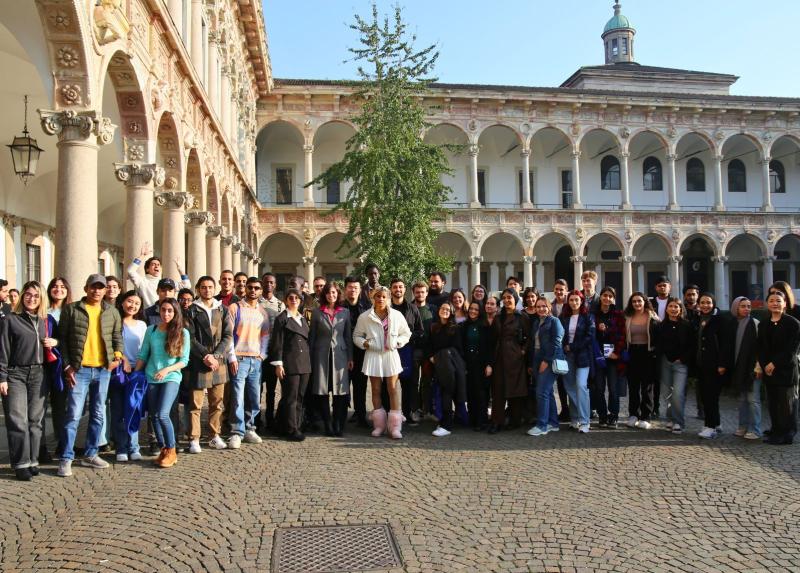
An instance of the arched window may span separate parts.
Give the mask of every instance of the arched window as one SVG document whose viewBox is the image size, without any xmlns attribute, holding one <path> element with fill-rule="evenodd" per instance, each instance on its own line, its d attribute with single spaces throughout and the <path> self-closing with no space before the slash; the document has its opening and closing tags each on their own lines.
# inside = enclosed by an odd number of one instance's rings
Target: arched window
<svg viewBox="0 0 800 573">
<path fill-rule="evenodd" d="M 728 192 L 746 192 L 746 169 L 742 161 L 738 159 L 733 159 L 728 166 Z"/>
<path fill-rule="evenodd" d="M 606 155 L 601 162 L 601 190 L 618 190 L 621 188 L 620 181 L 620 163 L 618 159 L 612 155 Z"/>
<path fill-rule="evenodd" d="M 785 172 L 783 164 L 777 160 L 772 160 L 769 164 L 770 193 L 786 193 Z"/>
<path fill-rule="evenodd" d="M 706 190 L 705 181 L 705 170 L 703 162 L 699 159 L 694 157 L 688 160 L 686 167 L 686 181 L 687 191 L 693 191 L 702 192 Z"/>
<path fill-rule="evenodd" d="M 661 163 L 657 158 L 650 156 L 645 159 L 643 163 L 643 189 L 646 191 L 659 191 L 663 190 L 663 175 Z"/>
</svg>

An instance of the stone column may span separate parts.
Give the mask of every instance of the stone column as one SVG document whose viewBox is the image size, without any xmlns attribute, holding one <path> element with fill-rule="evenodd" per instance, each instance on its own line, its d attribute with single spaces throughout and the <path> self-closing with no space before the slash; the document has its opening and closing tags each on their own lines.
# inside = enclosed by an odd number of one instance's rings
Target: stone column
<svg viewBox="0 0 800 573">
<path fill-rule="evenodd" d="M 10 283 L 10 275 L 8 271 L 6 252 L 7 244 L 7 227 L 11 226 L 11 217 L 7 215 L 0 216 L 0 274 Z"/>
<path fill-rule="evenodd" d="M 472 256 L 469 261 L 471 265 L 471 281 L 470 288 L 474 288 L 475 285 L 480 284 L 481 265 L 483 258 L 482 256 Z"/>
<path fill-rule="evenodd" d="M 222 233 L 222 226 L 210 225 L 206 227 L 206 271 L 208 275 L 212 277 L 217 281 L 221 273 L 221 252 L 220 237 Z"/>
<path fill-rule="evenodd" d="M 218 36 L 216 31 L 208 34 L 209 41 L 208 52 L 208 68 L 207 73 L 208 77 L 206 90 L 211 102 L 211 105 L 218 118 L 220 113 L 219 88 L 219 74 L 220 74 L 218 62 Z"/>
<path fill-rule="evenodd" d="M 260 269 L 259 267 L 261 262 L 260 258 L 256 257 L 255 257 L 251 259 L 252 272 L 252 276 L 256 276 L 260 277 L 261 276 Z"/>
<path fill-rule="evenodd" d="M 758 283 L 758 267 L 757 263 L 751 263 L 750 266 L 750 276 L 749 280 L 750 284 L 754 284 Z"/>
<path fill-rule="evenodd" d="M 181 191 L 166 191 L 156 194 L 155 199 L 157 204 L 164 209 L 163 218 L 162 245 L 162 271 L 164 277 L 173 278 L 177 282 L 181 279 L 174 261 L 178 261 L 181 267 L 185 267 L 185 223 L 184 218 L 186 209 L 191 207 L 194 203 L 194 198 L 190 193 Z"/>
<path fill-rule="evenodd" d="M 678 296 L 681 295 L 683 286 L 680 268 L 680 264 L 683 258 L 681 255 L 673 255 L 669 257 L 669 268 L 670 280 L 672 281 L 674 296 Z"/>
<path fill-rule="evenodd" d="M 471 176 L 471 189 L 470 208 L 478 208 L 482 206 L 479 200 L 478 175 L 478 154 L 479 148 L 477 144 L 471 144 L 469 148 Z"/>
<path fill-rule="evenodd" d="M 583 273 L 583 263 L 587 261 L 587 256 L 573 256 L 569 258 L 574 263 L 574 279 L 573 288 L 580 289 L 581 281 L 581 276 Z"/>
<path fill-rule="evenodd" d="M 763 270 L 764 284 L 763 286 L 766 300 L 766 295 L 769 288 L 774 282 L 773 273 L 773 264 L 776 259 L 776 256 L 765 256 L 761 258 L 763 265 Z M 790 281 L 793 279 L 792 272 L 789 277 Z"/>
<path fill-rule="evenodd" d="M 513 262 L 509 262 L 506 264 L 505 271 L 505 279 L 503 282 L 503 288 L 505 288 L 505 283 L 509 277 L 514 276 L 515 274 L 515 268 Z"/>
<path fill-rule="evenodd" d="M 715 200 L 715 210 L 720 211 L 724 211 L 725 209 L 723 198 L 722 168 L 721 164 L 723 157 L 722 155 L 715 155 L 714 159 Z"/>
<path fill-rule="evenodd" d="M 117 179 L 125 184 L 126 192 L 126 206 L 124 252 L 124 264 L 128 265 L 138 253 L 145 242 L 153 244 L 153 199 L 154 187 L 162 187 L 165 181 L 165 170 L 156 164 L 114 163 Z"/>
<path fill-rule="evenodd" d="M 489 289 L 492 291 L 500 291 L 499 280 L 499 264 L 495 262 L 490 264 L 489 269 Z"/>
<path fill-rule="evenodd" d="M 304 176 L 306 185 L 313 180 L 313 157 L 314 145 L 303 145 L 305 171 Z M 304 206 L 310 207 L 314 207 L 314 193 L 313 186 L 304 187 Z"/>
<path fill-rule="evenodd" d="M 220 79 L 221 83 L 220 108 L 219 114 L 222 125 L 223 131 L 226 137 L 230 138 L 231 106 L 231 82 L 228 67 L 223 65 L 222 70 L 222 75 Z"/>
<path fill-rule="evenodd" d="M 616 308 L 624 308 L 629 298 L 634 291 L 633 284 L 633 264 L 636 259 L 634 256 L 626 255 L 619 258 L 622 264 L 623 287 L 622 298 L 621 300 L 617 300 Z"/>
<path fill-rule="evenodd" d="M 229 270 L 233 271 L 233 245 L 235 241 L 235 236 L 231 235 L 223 235 L 221 238 L 221 259 L 222 268 L 220 272 L 223 270 Z"/>
<path fill-rule="evenodd" d="M 20 291 L 26 279 L 26 275 L 23 256 L 23 228 L 21 219 L 15 217 L 13 220 L 12 243 L 14 248 L 15 270 L 15 283 L 11 283 Z M 86 279 L 88 274 L 82 278 L 82 281 Z M 96 267 L 92 272 L 97 272 Z"/>
<path fill-rule="evenodd" d="M 207 236 L 206 229 L 208 224 L 213 224 L 214 220 L 214 216 L 211 212 L 205 211 L 195 211 L 185 214 L 185 222 L 188 226 L 188 251 L 187 272 L 193 285 L 199 277 L 207 274 Z"/>
<path fill-rule="evenodd" d="M 762 170 L 762 210 L 766 212 L 770 212 L 774 211 L 771 201 L 770 178 L 770 169 L 769 165 L 772 157 L 765 156 L 761 162 Z"/>
<path fill-rule="evenodd" d="M 249 252 L 245 245 L 240 243 L 238 246 L 239 248 L 239 266 L 241 271 L 247 273 L 249 269 L 249 263 L 250 259 Z"/>
<path fill-rule="evenodd" d="M 788 282 L 792 285 L 797 284 L 796 277 L 796 263 L 790 262 L 789 265 L 789 271 Z M 765 289 L 766 288 L 770 285 L 765 285 Z"/>
<path fill-rule="evenodd" d="M 203 45 L 202 22 L 202 16 L 204 9 L 204 0 L 192 0 L 191 3 L 191 57 L 196 71 L 201 80 L 204 80 L 202 67 L 203 63 Z"/>
<path fill-rule="evenodd" d="M 536 261 L 536 257 L 527 255 L 523 257 L 523 283 L 525 287 L 534 286 L 533 265 Z M 537 287 L 541 288 L 537 283 Z"/>
<path fill-rule="evenodd" d="M 452 271 L 448 271 L 444 273 L 445 275 L 445 284 L 449 285 L 453 285 L 453 273 Z"/>
<path fill-rule="evenodd" d="M 630 153 L 626 152 L 620 153 L 621 195 L 621 209 L 628 210 L 632 208 L 630 200 L 629 179 L 629 165 L 628 161 Z"/>
<path fill-rule="evenodd" d="M 545 270 L 544 263 L 540 261 L 536 262 L 536 273 L 535 286 L 541 291 L 545 290 Z M 537 257 L 532 257 L 535 259 Z"/>
<path fill-rule="evenodd" d="M 56 201 L 55 276 L 65 276 L 78 293 L 89 274 L 97 273 L 98 241 L 98 191 L 97 176 L 98 146 L 112 142 L 115 127 L 109 119 L 101 116 L 94 110 L 78 112 L 71 110 L 63 111 L 39 110 L 43 130 L 47 135 L 58 135 L 58 171 L 56 183 Z"/>
<path fill-rule="evenodd" d="M 238 237 L 234 236 L 233 241 L 231 247 L 231 268 L 235 274 L 237 272 L 245 270 L 241 268 L 241 259 L 240 252 L 241 254 L 242 243 L 239 242 Z"/>
<path fill-rule="evenodd" d="M 530 209 L 534 207 L 531 199 L 530 178 L 530 149 L 523 149 L 521 156 L 523 160 L 523 169 L 522 173 L 523 181 L 523 194 L 521 208 L 526 209 Z"/>
<path fill-rule="evenodd" d="M 53 257 L 53 233 L 50 229 L 43 231 L 42 239 L 41 262 L 41 284 L 46 287 L 49 282 L 53 277 L 53 267 L 52 263 Z M 3 270 L 5 272 L 4 266 L 0 266 Z M 4 248 L 1 244 L 0 248 Z M 1 228 L 0 233 L 2 233 Z"/>
<path fill-rule="evenodd" d="M 183 8 L 183 4 L 182 0 L 168 0 L 168 11 L 177 30 L 179 35 L 183 36 L 183 16 L 182 12 Z"/>
<path fill-rule="evenodd" d="M 315 275 L 315 265 L 317 262 L 317 257 L 313 256 L 305 256 L 301 259 L 305 266 L 305 272 L 307 280 L 309 284 L 313 284 L 313 280 Z"/>
<path fill-rule="evenodd" d="M 469 295 L 468 272 L 467 263 L 463 262 L 459 262 L 458 267 L 459 287 L 463 289 Z"/>
<path fill-rule="evenodd" d="M 581 156 L 581 152 L 578 150 L 572 151 L 572 163 L 573 203 L 572 208 L 577 209 L 581 209 L 583 206 L 581 199 L 580 174 L 579 160 Z"/>
<path fill-rule="evenodd" d="M 715 289 L 717 301 L 717 306 L 722 309 L 727 310 L 729 307 L 727 280 L 727 268 L 726 264 L 728 260 L 728 256 L 716 256 L 711 258 L 714 263 Z"/>
<path fill-rule="evenodd" d="M 668 210 L 675 210 L 679 209 L 677 198 L 676 171 L 675 167 L 676 155 L 674 154 L 666 154 L 667 164 L 667 174 L 668 196 Z"/>
<path fill-rule="evenodd" d="M 634 290 L 638 290 L 646 294 L 646 285 L 645 264 L 640 262 L 637 266 L 637 284 Z"/>
</svg>

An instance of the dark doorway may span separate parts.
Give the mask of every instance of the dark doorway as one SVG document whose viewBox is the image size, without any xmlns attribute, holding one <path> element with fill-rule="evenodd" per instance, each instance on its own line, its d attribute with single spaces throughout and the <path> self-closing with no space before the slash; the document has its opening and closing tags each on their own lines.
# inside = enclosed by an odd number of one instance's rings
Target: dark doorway
<svg viewBox="0 0 800 573">
<path fill-rule="evenodd" d="M 574 265 L 570 259 L 573 254 L 572 248 L 569 246 L 562 246 L 556 253 L 554 260 L 555 279 L 563 278 L 567 281 L 571 289 L 575 288 L 574 281 Z"/>
</svg>

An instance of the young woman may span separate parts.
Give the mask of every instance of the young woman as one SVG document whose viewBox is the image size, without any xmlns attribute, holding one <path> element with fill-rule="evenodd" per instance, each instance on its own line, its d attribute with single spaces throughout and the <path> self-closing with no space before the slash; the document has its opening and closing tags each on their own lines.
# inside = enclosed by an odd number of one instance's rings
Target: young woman
<svg viewBox="0 0 800 573">
<path fill-rule="evenodd" d="M 281 401 L 278 408 L 284 419 L 283 425 L 286 432 L 286 438 L 290 441 L 303 441 L 305 437 L 301 430 L 304 397 L 312 370 L 309 345 L 310 329 L 309 323 L 300 309 L 303 295 L 300 291 L 290 287 L 286 292 L 284 301 L 287 308 L 276 317 L 273 325 L 269 349 L 269 361 L 275 368 L 275 374 L 281 385 Z"/>
<path fill-rule="evenodd" d="M 457 324 L 463 323 L 467 318 L 468 304 L 464 292 L 460 289 L 452 289 L 450 296 L 450 303 L 454 311 L 454 319 Z"/>
<path fill-rule="evenodd" d="M 780 292 L 773 292 L 767 298 L 767 308 L 770 314 L 769 319 L 760 325 L 758 336 L 758 359 L 767 393 L 772 428 L 769 437 L 765 441 L 772 445 L 787 445 L 792 443 L 797 430 L 797 421 L 796 414 L 798 406 L 797 388 L 798 384 L 798 351 L 800 351 L 800 321 L 787 314 L 787 297 Z"/>
<path fill-rule="evenodd" d="M 692 354 L 696 345 L 694 329 L 685 317 L 685 309 L 680 299 L 673 297 L 668 297 L 667 302 L 664 321 L 660 323 L 658 330 L 657 353 L 659 357 L 660 379 L 660 396 L 666 403 L 667 430 L 679 435 L 685 427 L 685 394 L 688 371 L 688 365 L 692 359 Z"/>
<path fill-rule="evenodd" d="M 537 315 L 535 306 L 539 295 L 533 287 L 526 287 L 522 294 L 523 310 L 532 321 Z"/>
<path fill-rule="evenodd" d="M 531 364 L 536 382 L 536 394 L 537 416 L 536 424 L 527 431 L 528 435 L 535 436 L 543 436 L 550 432 L 559 432 L 559 421 L 553 391 L 556 376 L 552 368 L 552 364 L 555 359 L 564 357 L 562 346 L 564 334 L 564 329 L 560 320 L 551 315 L 551 304 L 546 298 L 542 297 L 536 301 L 535 307 L 537 315 L 532 324 L 532 360 Z"/>
<path fill-rule="evenodd" d="M 143 343 L 147 328 L 144 318 L 141 299 L 135 290 L 131 290 L 117 297 L 117 308 L 122 319 L 123 356 L 122 361 L 123 370 L 126 375 L 132 372 Z M 139 431 L 129 432 L 124 419 L 124 405 L 126 398 L 125 385 L 116 383 L 112 380 L 108 392 L 110 403 L 110 419 L 109 423 L 116 447 L 116 458 L 117 462 L 137 461 L 142 459 L 139 446 Z"/>
<path fill-rule="evenodd" d="M 15 288 L 11 288 L 8 293 L 8 301 L 12 309 L 16 309 L 20 299 L 20 291 Z"/>
<path fill-rule="evenodd" d="M 496 297 L 492 296 L 487 296 L 484 305 L 485 320 L 488 327 L 492 327 L 497 316 L 500 306 L 500 302 Z"/>
<path fill-rule="evenodd" d="M 461 331 L 466 367 L 466 384 L 468 409 L 471 428 L 476 431 L 484 431 L 488 426 L 487 410 L 488 406 L 489 380 L 492 372 L 491 361 L 491 331 L 486 323 L 481 304 L 475 300 L 469 305 L 467 322 L 463 323 Z"/>
<path fill-rule="evenodd" d="M 67 397 L 67 388 L 63 379 L 63 369 L 58 359 L 58 351 L 54 349 L 53 360 L 45 360 L 45 381 L 46 393 L 49 398 L 49 404 L 45 403 L 42 434 L 43 438 L 40 445 L 40 462 L 51 461 L 46 444 L 46 421 L 49 406 L 54 437 L 58 444 L 55 453 L 56 457 L 60 457 L 64 450 L 63 435 Z M 71 291 L 68 281 L 62 277 L 56 277 L 51 280 L 47 288 L 47 296 L 49 304 L 47 312 L 47 335 L 52 337 L 57 330 L 62 308 L 72 302 Z"/>
<path fill-rule="evenodd" d="M 137 358 L 135 370 L 145 369 L 148 381 L 148 408 L 151 414 L 157 442 L 161 450 L 154 464 L 162 468 L 172 467 L 177 461 L 175 429 L 170 418 L 170 412 L 178 393 L 182 377 L 181 370 L 188 365 L 190 350 L 189 332 L 183 326 L 182 312 L 178 301 L 173 298 L 166 298 L 160 303 L 159 312 L 161 324 L 148 327 Z"/>
<path fill-rule="evenodd" d="M 761 380 L 756 377 L 756 369 L 758 354 L 758 337 L 759 321 L 751 316 L 751 301 L 745 297 L 738 297 L 732 302 L 730 310 L 734 320 L 727 322 L 728 330 L 726 339 L 733 342 L 733 353 L 731 359 L 731 382 L 739 393 L 739 406 L 738 427 L 733 435 L 751 440 L 756 440 L 762 438 L 761 423 Z"/>
<path fill-rule="evenodd" d="M 0 321 L 0 390 L 6 422 L 10 461 L 18 480 L 27 481 L 39 474 L 38 459 L 42 434 L 45 399 L 44 380 L 45 349 L 57 346 L 56 339 L 47 336 L 45 324 L 47 319 L 44 290 L 38 282 L 32 280 L 23 286 L 21 298 L 10 314 Z"/>
<path fill-rule="evenodd" d="M 403 418 L 398 390 L 398 376 L 403 371 L 398 350 L 410 341 L 411 333 L 406 319 L 400 312 L 390 308 L 390 293 L 387 287 L 377 286 L 371 293 L 373 307 L 359 316 L 353 335 L 354 344 L 365 351 L 363 366 L 363 372 L 370 380 L 373 408 L 371 415 L 374 427 L 372 437 L 380 437 L 387 428 L 387 413 L 383 408 L 381 401 L 381 385 L 385 378 L 390 402 L 390 411 L 388 415 L 388 428 L 390 436 L 395 439 L 401 439 Z"/>
<path fill-rule="evenodd" d="M 715 438 L 720 430 L 719 398 L 724 378 L 728 368 L 730 355 L 729 342 L 726 336 L 728 331 L 716 305 L 714 295 L 706 292 L 701 294 L 698 301 L 700 313 L 697 351 L 698 381 L 701 390 L 705 416 L 705 424 L 698 436 L 705 439 Z"/>
<path fill-rule="evenodd" d="M 588 384 L 588 378 L 594 357 L 593 352 L 593 340 L 595 336 L 595 326 L 593 316 L 588 313 L 583 292 L 578 290 L 574 290 L 567 295 L 567 305 L 564 309 L 560 318 L 564 331 L 563 348 L 569 368 L 568 372 L 565 376 L 565 386 L 569 396 L 570 404 L 571 427 L 584 434 L 590 431 L 590 398 Z"/>
<path fill-rule="evenodd" d="M 494 433 L 503 428 L 506 422 L 505 403 L 509 403 L 509 419 L 508 428 L 513 429 L 519 427 L 525 399 L 528 395 L 527 353 L 529 340 L 530 322 L 527 316 L 516 311 L 516 293 L 511 289 L 505 289 L 502 294 L 502 311 L 493 322 L 493 335 L 495 344 L 492 379 L 492 412 L 489 433 Z"/>
<path fill-rule="evenodd" d="M 768 294 L 775 292 L 783 292 L 786 302 L 786 314 L 800 320 L 800 305 L 796 304 L 795 296 L 791 286 L 787 281 L 776 281 L 768 288 Z"/>
<path fill-rule="evenodd" d="M 473 287 L 471 293 L 470 302 L 477 302 L 482 308 L 486 301 L 487 297 L 487 293 L 486 288 L 482 285 L 478 284 Z"/>
<path fill-rule="evenodd" d="M 353 366 L 353 351 L 352 332 L 349 311 L 339 304 L 339 286 L 335 283 L 327 281 L 320 294 L 320 307 L 313 309 L 310 327 L 310 339 L 312 370 L 311 380 L 313 393 L 316 399 L 319 412 L 328 436 L 342 436 L 347 417 L 350 389 L 349 373 Z M 329 394 L 333 394 L 333 417 L 329 403 Z"/>
<path fill-rule="evenodd" d="M 454 318 L 455 311 L 450 304 L 442 304 L 437 311 L 438 319 L 431 324 L 427 352 L 428 360 L 433 364 L 435 375 L 440 387 L 442 414 L 438 427 L 432 432 L 435 437 L 443 437 L 451 434 L 453 417 L 453 402 L 460 403 L 464 402 L 466 391 L 465 371 L 466 367 L 463 358 L 462 336 Z"/>
<path fill-rule="evenodd" d="M 632 428 L 650 429 L 652 426 L 650 420 L 654 408 L 653 399 L 653 386 L 655 378 L 655 348 L 658 319 L 650 302 L 644 294 L 637 291 L 630 296 L 624 312 L 626 319 L 626 344 L 629 356 L 629 362 L 627 366 L 627 373 L 629 388 L 629 418 L 626 425 Z"/>
<path fill-rule="evenodd" d="M 604 286 L 599 293 L 599 301 L 594 314 L 597 343 L 605 358 L 605 367 L 595 364 L 595 374 L 590 395 L 590 400 L 598 414 L 600 426 L 616 428 L 619 414 L 619 380 L 624 371 L 625 366 L 620 356 L 625 346 L 625 318 L 622 311 L 616 309 L 616 290 L 610 286 Z"/>
</svg>

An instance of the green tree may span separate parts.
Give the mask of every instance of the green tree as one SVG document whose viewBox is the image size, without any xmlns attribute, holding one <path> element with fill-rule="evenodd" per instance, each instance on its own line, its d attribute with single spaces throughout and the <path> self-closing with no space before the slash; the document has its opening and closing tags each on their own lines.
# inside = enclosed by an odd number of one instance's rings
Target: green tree
<svg viewBox="0 0 800 573">
<path fill-rule="evenodd" d="M 348 49 L 358 63 L 359 89 L 355 94 L 363 101 L 360 113 L 352 119 L 357 128 L 355 135 L 348 140 L 344 157 L 309 184 L 326 187 L 329 182 L 346 182 L 350 184 L 345 200 L 332 210 L 345 212 L 349 219 L 349 228 L 337 252 L 343 258 L 353 258 L 363 261 L 359 272 L 368 261 L 377 264 L 385 277 L 398 276 L 409 282 L 424 276 L 431 271 L 452 269 L 453 259 L 436 253 L 435 242 L 439 234 L 433 227 L 434 222 L 443 220 L 446 214 L 442 204 L 453 191 L 441 182 L 441 174 L 452 173 L 444 150 L 459 151 L 458 145 L 434 145 L 424 142 L 422 135 L 429 125 L 425 119 L 425 111 L 419 99 L 433 78 L 429 76 L 438 57 L 435 45 L 416 51 L 413 46 L 417 37 L 408 34 L 400 6 L 395 8 L 393 18 L 381 18 L 374 2 L 370 22 L 357 15 L 351 28 L 358 33 L 361 46 Z"/>
</svg>

